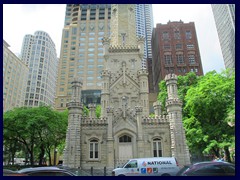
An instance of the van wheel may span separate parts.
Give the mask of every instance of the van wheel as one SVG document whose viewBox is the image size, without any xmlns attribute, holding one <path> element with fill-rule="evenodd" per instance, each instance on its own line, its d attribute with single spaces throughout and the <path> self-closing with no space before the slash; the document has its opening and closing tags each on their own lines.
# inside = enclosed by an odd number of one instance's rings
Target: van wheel
<svg viewBox="0 0 240 180">
<path fill-rule="evenodd" d="M 162 174 L 162 176 L 170 176 L 170 174 Z"/>
<path fill-rule="evenodd" d="M 126 176 L 122 174 L 119 174 L 121 175 L 117 175 L 120 176 Z"/>
</svg>

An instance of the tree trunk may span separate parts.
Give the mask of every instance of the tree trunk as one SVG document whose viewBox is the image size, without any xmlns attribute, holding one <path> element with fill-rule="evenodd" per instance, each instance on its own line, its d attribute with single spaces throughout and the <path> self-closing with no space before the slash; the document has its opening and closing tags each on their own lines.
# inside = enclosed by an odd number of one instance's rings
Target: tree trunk
<svg viewBox="0 0 240 180">
<path fill-rule="evenodd" d="M 229 151 L 228 147 L 224 147 L 225 157 L 225 161 L 230 162 L 231 162 L 230 152 Z"/>
<path fill-rule="evenodd" d="M 43 160 L 45 152 L 44 145 L 41 145 L 40 148 L 41 151 L 39 155 L 39 165 L 42 165 L 43 164 Z"/>
</svg>

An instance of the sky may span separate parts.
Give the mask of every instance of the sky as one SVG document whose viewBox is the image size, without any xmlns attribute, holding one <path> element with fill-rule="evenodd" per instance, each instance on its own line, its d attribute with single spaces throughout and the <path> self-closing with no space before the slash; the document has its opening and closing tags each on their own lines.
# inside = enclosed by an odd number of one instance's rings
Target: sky
<svg viewBox="0 0 240 180">
<path fill-rule="evenodd" d="M 20 54 L 23 39 L 26 34 L 33 34 L 39 30 L 47 32 L 55 43 L 56 47 L 57 56 L 60 57 L 60 52 L 62 32 L 64 25 L 65 12 L 66 4 L 3 4 L 3 38 L 10 46 L 10 50 L 17 55 Z M 153 12 L 154 26 L 155 28 L 157 23 L 167 24 L 168 21 L 179 21 L 181 20 L 185 23 L 194 22 L 195 24 L 202 63 L 204 74 L 213 70 L 220 72 L 225 69 L 217 32 L 210 4 L 153 4 Z"/>
</svg>

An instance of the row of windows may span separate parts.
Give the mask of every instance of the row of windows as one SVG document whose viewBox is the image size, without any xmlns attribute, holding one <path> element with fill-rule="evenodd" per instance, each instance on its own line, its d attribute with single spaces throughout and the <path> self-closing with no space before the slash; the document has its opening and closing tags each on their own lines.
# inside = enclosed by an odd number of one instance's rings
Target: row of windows
<svg viewBox="0 0 240 180">
<path fill-rule="evenodd" d="M 164 44 L 163 47 L 164 50 L 168 50 L 171 49 L 171 45 L 169 44 Z M 194 44 L 187 44 L 186 47 L 188 49 L 194 49 L 195 48 Z M 183 45 L 181 44 L 176 44 L 175 48 L 178 49 L 182 49 L 183 47 Z"/>
<path fill-rule="evenodd" d="M 166 65 L 170 65 L 173 64 L 172 55 L 164 55 L 164 61 Z M 177 54 L 179 55 L 176 55 L 177 64 L 183 64 L 185 63 L 184 58 L 182 54 Z M 195 55 L 193 54 L 189 54 L 188 57 L 188 63 L 191 64 L 195 64 L 196 62 Z"/>
<path fill-rule="evenodd" d="M 170 39 L 169 32 L 165 31 L 162 33 L 162 39 L 165 40 L 169 40 Z M 178 31 L 174 31 L 174 39 L 181 39 L 180 32 Z M 191 39 L 192 38 L 192 34 L 191 31 L 186 31 L 185 34 L 186 39 Z"/>
<path fill-rule="evenodd" d="M 94 140 L 90 140 L 89 145 L 89 159 L 96 160 L 94 159 L 99 159 L 100 144 L 98 140 L 96 139 L 92 139 Z M 152 154 L 153 152 L 153 157 L 162 157 L 163 153 L 162 155 L 162 144 L 161 139 L 157 138 L 156 138 L 154 139 L 153 140 L 152 145 L 153 149 Z M 128 143 L 132 142 L 132 141 L 131 137 L 130 137 L 126 135 L 119 137 L 119 143 Z"/>
<path fill-rule="evenodd" d="M 186 73 L 187 72 L 186 68 L 178 68 L 176 69 L 172 68 L 168 68 L 164 70 L 166 71 L 165 72 L 166 74 L 171 73 Z M 197 73 L 198 72 L 198 68 L 191 68 L 190 71 L 192 72 L 196 72 Z"/>
</svg>

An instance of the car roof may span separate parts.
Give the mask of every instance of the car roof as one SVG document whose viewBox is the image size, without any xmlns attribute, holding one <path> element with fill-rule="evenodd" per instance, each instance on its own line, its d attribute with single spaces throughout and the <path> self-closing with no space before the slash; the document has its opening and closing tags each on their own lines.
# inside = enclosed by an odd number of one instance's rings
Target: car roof
<svg viewBox="0 0 240 180">
<path fill-rule="evenodd" d="M 192 164 L 195 165 L 201 165 L 214 164 L 222 164 L 235 165 L 228 162 L 222 161 L 205 161 L 203 162 L 199 162 Z"/>
<path fill-rule="evenodd" d="M 25 168 L 18 171 L 20 173 L 25 173 L 35 171 L 39 171 L 52 170 L 56 170 L 56 171 L 60 170 L 63 171 L 57 167 L 49 167 L 45 166 L 47 167 L 37 167 Z"/>
</svg>

